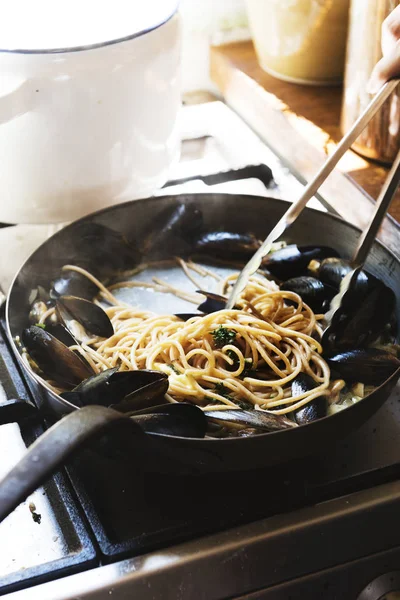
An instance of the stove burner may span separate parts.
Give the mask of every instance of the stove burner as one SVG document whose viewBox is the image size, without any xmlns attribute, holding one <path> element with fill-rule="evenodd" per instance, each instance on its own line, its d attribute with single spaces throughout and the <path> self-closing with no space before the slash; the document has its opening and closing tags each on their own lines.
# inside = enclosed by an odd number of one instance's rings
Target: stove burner
<svg viewBox="0 0 400 600">
<path fill-rule="evenodd" d="M 58 473 L 23 503 L 6 519 L 0 525 L 0 595 L 28 586 L 86 569 L 96 564 L 96 552 L 91 536 L 73 496 L 71 488 L 64 473 Z M 10 469 L 27 446 L 43 433 L 43 426 L 34 419 L 23 419 L 21 427 L 14 423 L 0 426 L 0 477 Z M 7 398 L 4 404 L 13 403 L 9 400 L 16 397 L 30 399 L 30 394 L 11 353 L 4 331 L 4 320 L 0 324 L 0 388 L 2 399 Z"/>
</svg>

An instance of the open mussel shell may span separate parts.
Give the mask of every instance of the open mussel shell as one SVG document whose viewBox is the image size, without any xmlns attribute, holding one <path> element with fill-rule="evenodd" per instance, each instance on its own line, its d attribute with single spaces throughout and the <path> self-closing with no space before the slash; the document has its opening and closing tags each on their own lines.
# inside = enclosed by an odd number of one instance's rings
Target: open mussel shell
<svg viewBox="0 0 400 600">
<path fill-rule="evenodd" d="M 165 404 L 153 407 L 149 409 L 129 413 L 129 415 L 146 433 L 155 433 L 183 437 L 190 437 L 201 438 L 205 435 L 207 427 L 207 420 L 203 411 L 193 404 L 181 403 Z"/>
<path fill-rule="evenodd" d="M 382 333 L 386 325 L 389 325 L 395 308 L 395 296 L 392 290 L 383 284 L 375 285 L 375 286 L 366 293 L 360 301 L 353 306 L 347 308 L 347 315 L 345 305 L 343 308 L 343 313 L 341 318 L 335 326 L 334 346 L 338 349 L 352 349 L 364 346 L 376 340 Z"/>
<path fill-rule="evenodd" d="M 152 400 L 153 404 L 159 404 L 160 398 L 168 390 L 168 377 L 164 373 L 148 370 L 126 371 L 120 371 L 116 368 L 108 369 L 85 380 L 71 391 L 62 393 L 61 397 L 78 407 L 96 404 L 114 408 L 120 412 L 128 412 L 144 405 L 148 406 Z"/>
<path fill-rule="evenodd" d="M 246 428 L 251 428 L 259 431 L 259 433 L 277 431 L 290 428 L 297 427 L 297 424 L 283 416 L 257 410 L 250 411 L 231 409 L 225 410 L 208 410 L 204 412 L 207 418 L 220 422 L 227 426 L 231 423 L 235 425 L 241 425 Z"/>
<path fill-rule="evenodd" d="M 371 348 L 347 351 L 325 358 L 330 368 L 339 374 L 341 378 L 350 383 L 359 382 L 369 385 L 378 386 L 388 379 L 400 366 L 400 360 L 394 355 L 379 349 Z"/>
<path fill-rule="evenodd" d="M 77 344 L 78 342 L 70 332 L 63 324 L 59 323 L 49 323 L 47 322 L 45 326 L 45 330 L 61 342 L 67 346 L 71 346 Z"/>
<path fill-rule="evenodd" d="M 260 246 L 260 241 L 254 235 L 242 233 L 238 233 L 223 231 L 207 232 L 199 237 L 194 241 L 194 249 L 195 253 L 204 254 L 211 257 L 215 257 L 227 260 L 248 260 L 257 251 Z"/>
<path fill-rule="evenodd" d="M 300 425 L 319 419 L 327 415 L 327 400 L 325 396 L 320 396 L 293 412 L 294 416 L 296 422 Z M 310 390 L 314 389 L 317 385 L 313 378 L 309 375 L 305 373 L 301 373 L 292 381 L 291 391 L 293 397 L 299 396 Z"/>
<path fill-rule="evenodd" d="M 100 223 L 85 220 L 74 224 L 74 236 L 70 238 L 69 243 L 64 242 L 64 253 L 67 263 L 83 267 L 91 272 L 95 271 L 97 276 L 102 277 L 114 276 L 119 272 L 131 269 L 141 262 L 141 254 L 133 241 L 127 240 L 123 234 Z"/>
<path fill-rule="evenodd" d="M 135 410 L 145 410 L 163 402 L 164 396 L 167 393 L 169 385 L 168 376 L 164 373 L 158 371 L 148 370 L 141 370 L 136 372 L 141 374 L 137 376 L 137 388 L 129 393 L 118 405 L 113 407 L 120 412 L 129 412 Z"/>
<path fill-rule="evenodd" d="M 332 257 L 339 256 L 335 250 L 329 247 L 321 246 L 303 246 L 299 247 L 295 244 L 291 244 L 268 254 L 263 260 L 262 265 L 275 277 L 281 280 L 284 280 L 306 274 L 309 263 L 313 260 L 321 260 L 327 257 Z"/>
<path fill-rule="evenodd" d="M 79 333 L 74 325 L 74 322 L 79 323 L 87 333 L 104 338 L 111 337 L 114 333 L 114 328 L 109 318 L 103 309 L 99 306 L 87 300 L 73 296 L 60 296 L 56 301 L 57 312 L 68 329 L 77 337 L 79 337 Z"/>
<path fill-rule="evenodd" d="M 196 292 L 205 296 L 207 299 L 198 306 L 198 310 L 206 314 L 208 314 L 222 310 L 224 310 L 226 305 L 227 299 L 225 297 L 215 293 L 202 290 L 196 290 Z"/>
<path fill-rule="evenodd" d="M 64 344 L 45 330 L 37 326 L 31 326 L 23 331 L 21 339 L 29 354 L 39 367 L 46 377 L 55 381 L 59 384 L 68 387 L 74 387 L 89 377 L 93 376 L 93 371 L 89 365 L 84 362 Z"/>
<path fill-rule="evenodd" d="M 86 277 L 77 271 L 69 270 L 63 270 L 57 278 L 52 283 L 50 295 L 53 299 L 62 296 L 73 296 L 90 300 L 97 294 L 98 290 L 96 285 Z"/>
<path fill-rule="evenodd" d="M 290 291 L 298 294 L 307 305 L 315 312 L 321 312 L 324 304 L 328 297 L 332 296 L 334 292 L 331 295 L 330 292 L 320 280 L 310 276 L 301 276 L 289 279 L 280 285 L 280 289 L 284 291 Z M 290 299 L 285 301 L 290 304 Z"/>
<path fill-rule="evenodd" d="M 194 205 L 186 203 L 179 203 L 177 206 L 169 207 L 164 210 L 149 222 L 148 230 L 144 234 L 140 246 L 147 259 L 152 259 L 165 258 L 165 250 L 167 247 L 170 256 L 177 255 L 182 256 L 190 252 L 192 248 L 192 238 L 198 236 L 203 227 L 203 216 L 201 211 Z"/>
</svg>

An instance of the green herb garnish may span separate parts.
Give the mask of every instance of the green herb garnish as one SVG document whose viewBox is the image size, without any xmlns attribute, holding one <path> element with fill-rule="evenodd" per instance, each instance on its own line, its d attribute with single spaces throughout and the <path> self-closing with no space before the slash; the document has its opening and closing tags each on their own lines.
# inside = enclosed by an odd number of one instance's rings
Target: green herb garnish
<svg viewBox="0 0 400 600">
<path fill-rule="evenodd" d="M 224 398 L 230 399 L 229 391 L 230 393 L 230 390 L 222 383 L 220 382 L 215 385 L 215 392 L 221 396 L 226 397 Z"/>
<path fill-rule="evenodd" d="M 236 331 L 225 327 L 221 325 L 212 332 L 214 343 L 217 348 L 221 348 L 228 344 L 233 344 L 235 340 L 236 336 Z"/>
<path fill-rule="evenodd" d="M 178 370 L 172 363 L 167 365 L 172 371 L 178 375 L 180 375 L 181 374 L 179 370 Z"/>
<path fill-rule="evenodd" d="M 254 410 L 254 406 L 251 402 L 244 400 L 235 400 L 235 402 L 241 409 L 246 410 Z"/>
<path fill-rule="evenodd" d="M 208 396 L 204 396 L 203 401 L 207 403 L 212 403 L 217 401 L 215 399 Z"/>
<path fill-rule="evenodd" d="M 226 356 L 227 356 L 233 361 L 232 364 L 227 366 L 228 370 L 230 370 L 234 371 L 238 369 L 240 362 L 238 356 L 235 351 L 231 350 L 233 349 L 228 349 L 226 352 Z"/>
<path fill-rule="evenodd" d="M 47 328 L 46 327 L 44 323 L 37 323 L 35 324 L 38 328 L 39 327 L 43 329 Z"/>
<path fill-rule="evenodd" d="M 221 401 L 207 396 L 205 396 L 204 399 L 203 399 L 206 404 L 217 405 L 221 404 Z"/>
</svg>

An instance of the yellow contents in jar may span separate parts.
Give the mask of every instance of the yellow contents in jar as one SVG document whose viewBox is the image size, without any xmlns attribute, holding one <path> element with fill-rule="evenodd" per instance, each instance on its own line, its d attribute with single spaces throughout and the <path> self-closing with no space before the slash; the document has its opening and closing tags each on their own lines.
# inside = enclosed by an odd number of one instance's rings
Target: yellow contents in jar
<svg viewBox="0 0 400 600">
<path fill-rule="evenodd" d="M 247 0 L 249 21 L 259 62 L 262 68 L 271 74 L 285 80 L 310 84 L 327 84 L 341 81 L 343 77 L 348 22 L 349 0 Z"/>
</svg>

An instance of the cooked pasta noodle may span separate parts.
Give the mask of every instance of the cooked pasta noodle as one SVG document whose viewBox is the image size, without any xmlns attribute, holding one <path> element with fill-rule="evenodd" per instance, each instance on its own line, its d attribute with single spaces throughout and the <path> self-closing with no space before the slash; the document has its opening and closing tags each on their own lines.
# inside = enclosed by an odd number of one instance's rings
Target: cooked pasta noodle
<svg viewBox="0 0 400 600">
<path fill-rule="evenodd" d="M 202 407 L 222 410 L 233 407 L 248 407 L 280 414 L 286 414 L 329 392 L 330 374 L 329 367 L 321 356 L 322 349 L 318 339 L 321 333 L 320 320 L 322 315 L 316 316 L 296 293 L 280 290 L 276 284 L 257 274 L 252 276 L 238 303 L 238 309 L 222 310 L 203 316 L 194 316 L 185 322 L 173 315 L 158 315 L 120 302 L 110 291 L 125 286 L 146 286 L 163 293 L 169 292 L 199 304 L 202 296 L 174 288 L 164 281 L 154 279 L 155 283 L 121 282 L 107 288 L 92 275 L 80 267 L 66 264 L 65 269 L 78 271 L 98 286 L 101 297 L 111 304 L 105 310 L 112 322 L 115 334 L 107 339 L 94 338 L 74 348 L 85 357 L 96 372 L 117 366 L 120 370 L 141 369 L 163 370 L 169 377 L 169 388 L 167 397 L 170 402 L 189 401 Z M 290 384 L 300 372 L 309 374 L 315 382 L 315 388 L 293 398 Z M 209 275 L 209 271 L 193 263 L 177 259 L 186 274 L 191 270 L 202 276 Z M 220 279 L 220 293 L 227 293 L 238 274 Z"/>
</svg>

